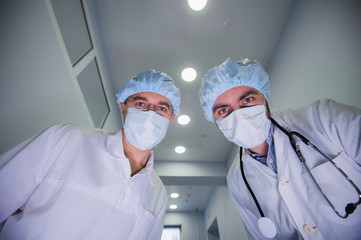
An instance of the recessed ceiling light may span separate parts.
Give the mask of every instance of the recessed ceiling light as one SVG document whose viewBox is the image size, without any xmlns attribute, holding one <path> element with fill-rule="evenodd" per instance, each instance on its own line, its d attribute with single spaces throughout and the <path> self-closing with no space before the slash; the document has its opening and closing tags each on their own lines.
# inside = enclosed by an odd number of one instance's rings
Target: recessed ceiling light
<svg viewBox="0 0 361 240">
<path fill-rule="evenodd" d="M 173 204 L 169 206 L 171 210 L 172 209 L 177 209 L 177 205 Z"/>
<path fill-rule="evenodd" d="M 175 152 L 180 154 L 185 152 L 186 150 L 186 148 L 182 146 L 178 146 L 175 148 Z"/>
<path fill-rule="evenodd" d="M 188 0 L 188 3 L 191 9 L 195 10 L 193 11 L 198 11 L 203 9 L 207 3 L 207 0 Z"/>
<path fill-rule="evenodd" d="M 197 75 L 196 71 L 192 68 L 186 68 L 182 71 L 181 75 L 184 81 L 189 82 L 193 81 L 196 77 Z"/>
<path fill-rule="evenodd" d="M 169 196 L 171 196 L 171 198 L 178 198 L 179 196 L 179 194 L 177 193 L 173 193 Z"/>
<path fill-rule="evenodd" d="M 189 123 L 190 121 L 190 120 L 189 116 L 185 115 L 182 115 L 178 117 L 178 123 L 182 125 L 185 125 Z"/>
</svg>

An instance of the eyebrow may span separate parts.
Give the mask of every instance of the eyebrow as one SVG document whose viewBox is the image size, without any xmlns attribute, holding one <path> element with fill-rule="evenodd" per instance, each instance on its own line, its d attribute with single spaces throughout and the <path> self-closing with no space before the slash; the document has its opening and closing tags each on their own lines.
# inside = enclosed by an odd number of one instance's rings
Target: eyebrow
<svg viewBox="0 0 361 240">
<path fill-rule="evenodd" d="M 229 105 L 223 104 L 221 105 L 217 105 L 213 107 L 213 113 L 215 113 L 218 109 L 226 107 L 230 106 Z"/>
<path fill-rule="evenodd" d="M 255 90 L 252 90 L 252 89 L 248 91 L 239 97 L 238 101 L 240 101 L 245 98 L 249 96 L 250 95 L 256 95 L 260 94 Z M 213 107 L 213 113 L 215 113 L 218 109 L 230 106 L 227 104 L 219 104 L 221 105 L 217 105 Z"/>
<path fill-rule="evenodd" d="M 250 95 L 258 95 L 259 92 L 255 91 L 257 90 L 252 90 L 252 89 L 248 91 L 247 92 L 240 96 L 239 101 L 240 101 L 245 98 L 249 96 Z"/>
<path fill-rule="evenodd" d="M 170 111 L 171 107 L 168 102 L 161 101 L 157 104 L 160 105 L 166 106 Z"/>
<path fill-rule="evenodd" d="M 139 100 L 148 101 L 148 99 L 144 97 L 140 96 L 136 96 L 134 97 L 130 97 L 126 100 L 136 101 L 134 100 Z"/>
<path fill-rule="evenodd" d="M 132 99 L 132 101 L 140 100 L 145 101 L 150 101 L 145 97 L 140 96 L 136 96 L 128 99 Z M 168 107 L 168 109 L 172 109 L 171 108 L 168 102 L 162 101 L 159 102 L 155 105 L 162 105 Z"/>
</svg>

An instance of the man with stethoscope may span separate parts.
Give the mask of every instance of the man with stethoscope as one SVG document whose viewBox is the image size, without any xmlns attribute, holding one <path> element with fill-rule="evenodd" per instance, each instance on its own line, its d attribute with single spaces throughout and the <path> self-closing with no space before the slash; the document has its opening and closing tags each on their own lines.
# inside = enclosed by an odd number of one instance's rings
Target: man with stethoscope
<svg viewBox="0 0 361 240">
<path fill-rule="evenodd" d="M 307 107 L 296 110 L 289 110 L 283 113 L 270 112 L 267 103 L 270 96 L 270 85 L 268 75 L 257 61 L 246 59 L 237 62 L 228 58 L 224 63 L 209 70 L 202 80 L 200 99 L 206 118 L 217 125 L 227 139 L 240 146 L 240 151 L 229 171 L 227 182 L 233 201 L 242 217 L 250 237 L 254 239 L 264 239 L 268 238 L 283 239 L 361 239 L 361 196 L 361 141 L 361 110 L 329 100 L 320 100 Z"/>
</svg>

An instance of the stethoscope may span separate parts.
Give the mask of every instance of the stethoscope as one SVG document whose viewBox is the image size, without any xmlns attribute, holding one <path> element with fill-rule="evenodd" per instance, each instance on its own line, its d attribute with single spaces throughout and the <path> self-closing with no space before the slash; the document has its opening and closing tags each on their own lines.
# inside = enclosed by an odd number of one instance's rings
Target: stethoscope
<svg viewBox="0 0 361 240">
<path fill-rule="evenodd" d="M 334 211 L 339 217 L 344 219 L 354 212 L 356 208 L 361 202 L 361 192 L 359 189 L 345 172 L 332 160 L 322 152 L 305 137 L 299 133 L 295 131 L 288 132 L 282 127 L 273 119 L 271 119 L 271 122 L 289 137 L 292 147 L 297 154 L 298 157 L 305 167 L 307 171 L 310 175 L 313 181 L 325 199 Z M 323 192 L 315 179 L 312 174 L 306 163 L 306 160 L 303 156 L 300 150 L 298 143 L 295 139 L 296 136 L 299 139 L 304 143 L 312 148 L 323 156 L 342 174 L 358 193 L 359 198 L 356 203 L 348 203 L 345 208 L 345 214 L 341 215 Z M 268 218 L 264 214 L 256 197 L 247 181 L 246 177 L 244 173 L 242 157 L 242 147 L 240 147 L 240 166 L 242 177 L 248 190 L 252 196 L 253 200 L 256 205 L 261 217 L 258 221 L 258 227 L 260 231 L 265 237 L 270 238 L 275 237 L 276 233 L 276 228 L 273 222 Z"/>
</svg>

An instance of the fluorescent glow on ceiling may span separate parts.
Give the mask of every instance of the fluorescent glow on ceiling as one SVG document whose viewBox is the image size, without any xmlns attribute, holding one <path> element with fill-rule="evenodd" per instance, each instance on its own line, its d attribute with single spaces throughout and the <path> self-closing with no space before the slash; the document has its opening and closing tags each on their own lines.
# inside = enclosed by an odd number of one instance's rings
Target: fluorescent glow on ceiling
<svg viewBox="0 0 361 240">
<path fill-rule="evenodd" d="M 177 193 L 173 193 L 169 195 L 172 197 L 170 198 L 178 198 L 179 196 L 179 194 Z"/>
<path fill-rule="evenodd" d="M 186 115 L 180 115 L 178 118 L 178 123 L 182 125 L 187 125 L 190 121 L 190 117 Z"/>
<path fill-rule="evenodd" d="M 175 152 L 180 154 L 185 152 L 186 150 L 186 148 L 182 146 L 178 146 L 175 148 Z"/>
<path fill-rule="evenodd" d="M 195 79 L 197 75 L 196 71 L 192 68 L 186 68 L 182 71 L 181 75 L 183 80 L 187 82 L 191 82 L 191 81 L 195 80 Z"/>
<path fill-rule="evenodd" d="M 188 3 L 191 9 L 193 9 L 195 11 L 199 11 L 203 9 L 207 3 L 207 0 L 188 0 Z"/>
</svg>

